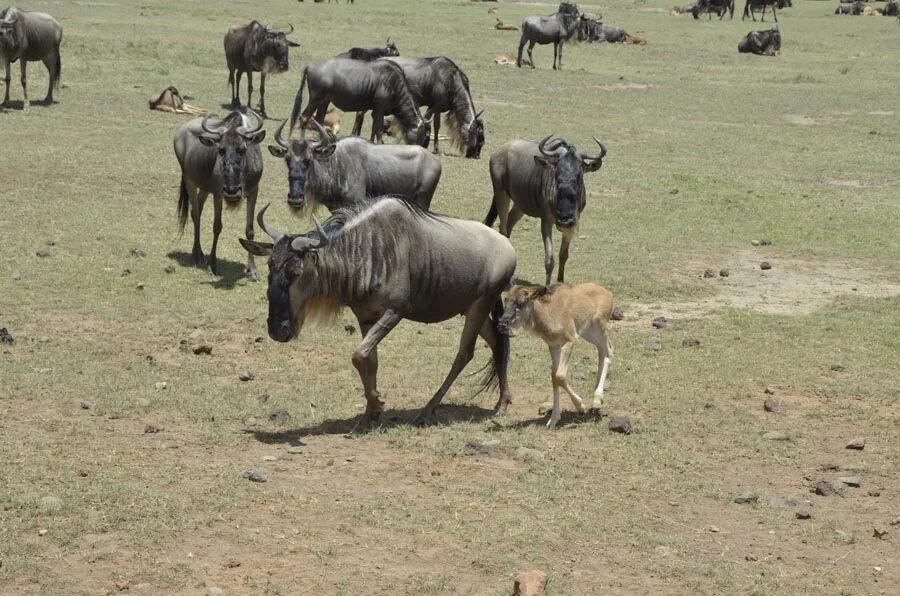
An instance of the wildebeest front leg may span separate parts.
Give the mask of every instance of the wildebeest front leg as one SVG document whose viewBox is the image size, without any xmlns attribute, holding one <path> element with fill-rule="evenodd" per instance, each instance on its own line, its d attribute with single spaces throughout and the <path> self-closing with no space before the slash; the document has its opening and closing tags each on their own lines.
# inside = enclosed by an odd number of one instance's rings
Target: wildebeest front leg
<svg viewBox="0 0 900 596">
<path fill-rule="evenodd" d="M 253 82 L 252 71 L 248 71 L 247 73 L 248 85 L 247 83 L 248 91 L 248 96 L 247 105 L 249 108 L 252 104 Z"/>
<path fill-rule="evenodd" d="M 357 112 L 355 119 L 354 125 L 351 134 L 353 136 L 361 136 L 366 111 L 361 112 Z"/>
<path fill-rule="evenodd" d="M 245 235 L 248 241 L 253 242 L 254 238 L 254 221 L 255 205 L 258 193 L 258 188 L 247 196 L 246 219 Z M 248 252 L 248 262 L 246 272 L 248 280 L 256 282 L 260 279 L 256 269 L 255 262 L 253 254 Z"/>
<path fill-rule="evenodd" d="M 263 118 L 267 118 L 264 101 L 265 89 L 266 73 L 261 71 L 260 80 L 260 86 L 259 90 L 260 96 L 259 109 L 259 113 Z"/>
<path fill-rule="evenodd" d="M 233 91 L 232 106 L 233 109 L 238 109 L 240 106 L 240 87 L 241 79 L 243 75 L 243 71 L 238 70 L 236 74 Z"/>
<path fill-rule="evenodd" d="M 359 374 L 364 387 L 364 392 L 367 403 L 364 415 L 353 430 L 366 428 L 378 420 L 384 408 L 384 403 L 380 398 L 380 394 L 377 390 L 377 369 L 378 365 L 377 352 L 377 345 L 402 319 L 401 315 L 390 309 L 383 313 L 376 323 L 368 324 L 358 319 L 363 339 L 352 355 L 352 361 Z"/>
<path fill-rule="evenodd" d="M 231 86 L 231 105 L 232 109 L 239 107 L 239 99 L 236 94 L 236 86 L 235 71 L 233 68 L 229 68 L 229 79 Z"/>
<path fill-rule="evenodd" d="M 430 111 L 426 113 L 425 118 L 426 122 L 433 114 L 433 153 L 436 155 L 440 155 L 439 142 L 440 116 L 439 112 L 431 113 Z"/>
<path fill-rule="evenodd" d="M 5 92 L 3 104 L 2 103 L 3 107 L 10 107 L 10 96 L 11 74 L 11 64 L 8 60 L 5 63 Z"/>
<path fill-rule="evenodd" d="M 552 235 L 553 223 L 549 217 L 543 217 L 541 223 L 541 232 L 544 244 L 545 252 L 545 261 L 546 285 L 550 286 L 554 264 L 554 260 L 552 242 Z"/>
<path fill-rule="evenodd" d="M 376 107 L 372 113 L 372 132 L 370 137 L 370 141 L 376 143 L 383 144 L 384 112 L 382 109 Z"/>
<path fill-rule="evenodd" d="M 564 278 L 565 268 L 569 253 L 569 248 L 572 237 L 574 233 L 574 227 L 572 228 L 568 228 L 563 231 L 559 256 L 559 267 L 557 281 L 560 282 L 564 282 Z"/>
<path fill-rule="evenodd" d="M 200 242 L 200 224 L 202 212 L 208 193 L 199 190 L 195 187 L 188 187 L 188 191 L 191 198 L 191 215 L 194 232 L 194 239 L 192 253 L 193 262 L 196 267 L 205 267 L 205 261 Z"/>
<path fill-rule="evenodd" d="M 52 105 L 53 101 L 53 96 L 54 82 L 58 74 L 56 71 L 56 67 L 58 56 L 58 52 L 52 52 L 45 57 L 44 57 L 42 61 L 48 71 L 49 81 L 47 94 L 44 101 L 46 105 Z"/>
<path fill-rule="evenodd" d="M 26 111 L 30 108 L 30 103 L 28 98 L 27 89 L 27 62 L 24 57 L 20 58 L 21 78 L 21 84 L 23 92 L 24 99 L 23 100 L 23 110 Z"/>
<path fill-rule="evenodd" d="M 218 239 L 222 229 L 222 219 L 223 197 L 219 194 L 214 194 L 214 211 L 213 234 L 213 240 L 208 262 L 208 268 L 210 273 L 214 275 L 218 275 L 217 266 L 217 249 Z"/>
</svg>

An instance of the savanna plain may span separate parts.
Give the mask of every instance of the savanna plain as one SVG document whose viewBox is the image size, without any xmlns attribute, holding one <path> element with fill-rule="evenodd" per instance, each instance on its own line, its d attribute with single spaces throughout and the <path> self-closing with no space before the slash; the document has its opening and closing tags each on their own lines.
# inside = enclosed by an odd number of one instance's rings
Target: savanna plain
<svg viewBox="0 0 900 596">
<path fill-rule="evenodd" d="M 900 583 L 900 266 L 899 141 L 900 29 L 895 18 L 834 17 L 834 3 L 801 0 L 779 14 L 783 55 L 771 58 L 737 54 L 736 43 L 757 23 L 669 15 L 671 0 L 621 1 L 579 7 L 648 40 L 647 46 L 567 45 L 561 73 L 550 70 L 551 48 L 536 47 L 537 70 L 495 65 L 495 54 L 515 51 L 518 34 L 493 29 L 492 5 L 507 24 L 556 10 L 553 4 L 381 0 L 334 4 L 289 1 L 228 1 L 23 2 L 21 8 L 52 13 L 64 27 L 60 103 L 22 112 L 17 64 L 12 79 L 13 108 L 0 111 L 0 320 L 16 341 L 0 347 L 0 590 L 1 594 L 204 594 L 213 586 L 231 594 L 508 594 L 518 570 L 544 570 L 549 594 L 649 593 L 896 594 Z M 481 221 L 490 203 L 487 155 L 509 140 L 557 134 L 590 152 L 595 134 L 610 150 L 600 171 L 587 176 L 588 200 L 567 268 L 567 280 L 609 286 L 626 318 L 612 324 L 615 353 L 603 416 L 566 413 L 554 432 L 537 409 L 550 395 L 549 358 L 540 340 L 520 334 L 512 339 L 511 383 L 515 400 L 505 418 L 489 417 L 496 395 L 473 396 L 477 377 L 460 377 L 430 428 L 407 424 L 441 382 L 455 353 L 462 319 L 429 326 L 403 322 L 381 345 L 380 386 L 388 407 L 379 430 L 348 435 L 365 403 L 350 356 L 359 339 L 349 312 L 282 345 L 267 338 L 265 284 L 243 278 L 243 208 L 225 211 L 218 278 L 189 266 L 190 231 L 178 238 L 175 213 L 180 179 L 171 138 L 187 117 L 148 111 L 147 98 L 174 84 L 196 105 L 224 114 L 230 97 L 221 39 L 228 26 L 254 19 L 295 30 L 290 72 L 267 81 L 268 135 L 290 110 L 302 66 L 355 46 L 374 47 L 390 36 L 405 56 L 450 55 L 468 74 L 476 107 L 485 110 L 486 144 L 482 160 L 468 160 L 449 150 L 432 208 L 441 213 Z M 285 165 L 263 150 L 265 169 L 258 206 L 271 202 L 268 219 L 283 230 L 307 231 L 312 223 L 287 209 Z M 544 278 L 538 221 L 526 219 L 515 230 L 519 278 Z M 597 352 L 583 343 L 574 356 L 569 377 L 582 394 L 591 394 Z M 608 431 L 607 414 L 627 415 L 635 430 L 628 437 Z M 43 97 L 47 71 L 30 65 L 31 98 Z M 827 498 L 809 492 L 822 479 L 841 493 Z M 241 472 L 261 467 L 269 481 L 250 483 Z M 203 219 L 204 248 L 211 242 L 211 206 Z M 781 414 L 763 410 L 767 397 L 783 405 Z M 490 355 L 481 344 L 469 373 Z M 863 451 L 844 448 L 856 436 L 866 439 Z M 664 330 L 650 325 L 658 315 L 669 319 Z M 859 489 L 839 481 L 858 476 Z"/>
</svg>

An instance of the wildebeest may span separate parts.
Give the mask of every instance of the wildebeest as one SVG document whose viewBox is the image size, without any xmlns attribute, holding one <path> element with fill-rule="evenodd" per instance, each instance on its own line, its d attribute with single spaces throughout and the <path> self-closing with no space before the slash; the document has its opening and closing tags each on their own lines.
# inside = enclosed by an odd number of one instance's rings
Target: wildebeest
<svg viewBox="0 0 900 596">
<path fill-rule="evenodd" d="M 864 6 L 862 0 L 857 0 L 850 4 L 840 4 L 835 11 L 834 15 L 849 15 L 858 16 L 862 14 Z"/>
<path fill-rule="evenodd" d="M 5 65 L 5 91 L 3 107 L 10 107 L 11 64 L 20 59 L 21 82 L 23 93 L 23 109 L 27 110 L 30 106 L 27 91 L 27 62 L 42 61 L 48 71 L 49 78 L 48 91 L 44 101 L 48 105 L 53 104 L 53 90 L 59 88 L 61 69 L 60 47 L 63 30 L 59 23 L 50 15 L 40 12 L 26 12 L 12 6 L 0 12 L 0 61 Z"/>
<path fill-rule="evenodd" d="M 386 195 L 401 197 L 413 202 L 425 209 L 429 207 L 442 171 L 441 161 L 422 147 L 406 145 L 376 145 L 355 136 L 335 141 L 327 131 L 313 119 L 312 124 L 318 129 L 319 141 L 284 139 L 281 135 L 287 121 L 283 122 L 275 132 L 274 138 L 277 144 L 268 147 L 271 154 L 285 159 L 288 172 L 288 205 L 302 209 L 309 203 L 323 204 L 331 211 Z"/>
<path fill-rule="evenodd" d="M 589 18 L 583 16 L 580 22 L 580 27 L 578 36 L 580 41 L 586 41 L 590 43 L 623 43 L 639 45 L 646 45 L 646 40 L 638 36 L 627 33 L 624 29 L 612 26 L 605 25 L 597 19 Z"/>
<path fill-rule="evenodd" d="M 330 103 L 344 112 L 362 112 L 372 110 L 373 125 L 371 140 L 381 143 L 383 139 L 385 115 L 394 115 L 406 142 L 427 147 L 429 139 L 429 128 L 419 111 L 401 68 L 389 60 L 378 60 L 371 62 L 348 59 L 332 59 L 305 67 L 291 114 L 291 131 L 300 118 L 304 124 L 315 112 L 315 119 L 321 123 Z M 303 90 L 308 84 L 309 100 L 302 112 Z"/>
<path fill-rule="evenodd" d="M 540 337 L 548 346 L 550 351 L 553 394 L 553 405 L 547 427 L 554 428 L 560 418 L 561 412 L 559 389 L 564 389 L 570 397 L 578 412 L 582 413 L 602 403 L 605 382 L 613 354 L 612 346 L 608 334 L 608 328 L 613 307 L 613 294 L 599 284 L 585 283 L 580 285 L 556 284 L 549 286 L 537 286 L 515 285 L 506 296 L 504 313 L 499 322 L 500 332 L 507 333 L 514 328 L 521 328 Z M 582 337 L 597 347 L 599 356 L 597 384 L 592 398 L 586 409 L 584 401 L 569 385 L 567 379 L 567 368 L 575 343 Z"/>
<path fill-rule="evenodd" d="M 783 8 L 791 5 L 783 0 L 746 0 L 742 18 L 743 21 L 749 16 L 756 22 L 754 9 L 758 9 L 763 11 L 761 20 L 764 21 L 767 7 L 771 7 L 772 12 L 775 22 L 778 22 L 776 7 Z"/>
<path fill-rule="evenodd" d="M 208 261 L 209 271 L 218 274 L 216 254 L 218 238 L 222 228 L 222 214 L 223 198 L 231 205 L 237 205 L 243 196 L 247 197 L 246 235 L 250 239 L 254 238 L 253 217 L 259 182 L 264 169 L 259 144 L 265 137 L 262 118 L 248 109 L 258 122 L 251 126 L 249 118 L 240 112 L 234 111 L 221 120 L 210 120 L 209 116 L 193 119 L 183 125 L 175 137 L 174 148 L 182 172 L 178 210 L 180 229 L 184 230 L 189 210 L 194 227 L 193 260 L 196 266 L 203 267 L 204 259 L 200 244 L 200 220 L 204 204 L 209 194 L 213 194 L 214 204 L 213 241 Z M 247 268 L 248 279 L 258 280 L 253 255 L 249 256 Z"/>
<path fill-rule="evenodd" d="M 780 32 L 777 25 L 771 29 L 766 31 L 751 31 L 739 42 L 738 49 L 740 53 L 753 53 L 759 55 L 776 56 L 780 52 L 781 46 L 781 39 Z"/>
<path fill-rule="evenodd" d="M 413 422 L 423 424 L 432 420 L 437 405 L 473 356 L 476 339 L 480 333 L 492 349 L 492 363 L 486 384 L 499 379 L 500 395 L 495 412 L 502 413 L 510 401 L 507 373 L 510 340 L 497 329 L 503 308 L 501 294 L 512 278 L 516 264 L 515 250 L 506 238 L 476 222 L 434 215 L 400 199 L 386 198 L 338 211 L 325 224 L 324 230 L 316 221 L 316 231 L 300 236 L 287 235 L 265 224 L 263 208 L 259 216 L 260 227 L 274 240 L 272 244 L 240 240 L 251 254 L 269 255 L 268 332 L 271 338 L 282 343 L 298 336 L 306 320 L 349 307 L 357 319 L 363 338 L 351 358 L 362 380 L 367 406 L 359 426 L 365 427 L 377 421 L 385 405 L 377 388 L 378 344 L 403 319 L 426 323 L 441 322 L 462 314 L 465 322 L 457 353 L 446 379 Z"/>
<path fill-rule="evenodd" d="M 698 19 L 704 12 L 708 14 L 708 18 L 711 19 L 712 14 L 716 13 L 721 21 L 727 12 L 732 20 L 733 19 L 734 7 L 734 0 L 697 0 L 692 9 L 692 15 L 694 19 Z"/>
<path fill-rule="evenodd" d="M 532 51 L 535 44 L 545 45 L 552 43 L 554 47 L 553 69 L 562 69 L 562 50 L 565 43 L 577 34 L 580 14 L 576 5 L 566 2 L 560 3 L 557 13 L 549 16 L 527 16 L 522 23 L 522 32 L 518 48 L 517 59 L 517 66 L 522 67 L 522 53 L 524 46 L 528 43 L 528 56 L 533 69 L 534 63 Z"/>
<path fill-rule="evenodd" d="M 507 143 L 490 156 L 490 169 L 493 191 L 491 207 L 484 221 L 485 225 L 492 226 L 499 214 L 501 234 L 509 237 L 515 225 L 523 215 L 541 218 L 541 230 L 545 251 L 546 286 L 550 284 L 554 263 L 552 243 L 552 232 L 554 225 L 562 232 L 558 281 L 563 282 L 570 242 L 575 232 L 579 216 L 586 206 L 586 193 L 584 183 L 584 173 L 599 170 L 607 149 L 598 139 L 594 138 L 600 148 L 600 154 L 591 157 L 560 138 L 550 141 L 552 134 L 538 143 L 524 140 L 514 140 Z"/>
<path fill-rule="evenodd" d="M 265 84 L 267 74 L 287 71 L 289 67 L 289 47 L 299 47 L 299 44 L 285 37 L 294 31 L 293 25 L 289 25 L 290 31 L 285 32 L 270 29 L 255 20 L 244 26 L 235 25 L 231 27 L 224 37 L 224 45 L 229 75 L 228 82 L 231 86 L 232 98 L 232 108 L 236 109 L 240 107 L 239 89 L 242 75 L 247 72 L 247 84 L 248 92 L 247 107 L 251 106 L 253 87 L 252 77 L 254 72 L 260 72 L 260 92 L 259 113 L 265 118 Z"/>
<path fill-rule="evenodd" d="M 354 47 L 347 51 L 337 55 L 336 58 L 342 58 L 366 61 L 373 61 L 384 57 L 399 56 L 400 54 L 396 44 L 388 38 L 384 47 L 368 48 L 364 48 Z"/>
<path fill-rule="evenodd" d="M 440 126 L 441 113 L 449 112 L 447 121 L 453 141 L 467 158 L 479 158 L 484 144 L 484 125 L 480 117 L 482 112 L 476 112 L 469 86 L 468 76 L 449 58 L 439 56 L 426 58 L 393 57 L 388 59 L 401 67 L 414 99 L 419 106 L 427 108 L 425 119 L 432 118 L 433 125 L 434 153 L 440 153 L 438 137 Z M 363 114 L 358 114 L 354 134 L 361 128 Z"/>
<path fill-rule="evenodd" d="M 881 13 L 885 16 L 900 16 L 900 2 L 893 0 L 886 4 Z"/>
<path fill-rule="evenodd" d="M 168 112 L 198 116 L 206 115 L 208 111 L 191 105 L 184 102 L 184 99 L 178 89 L 173 86 L 169 86 L 158 95 L 149 99 L 149 106 L 151 110 L 156 110 Z"/>
</svg>

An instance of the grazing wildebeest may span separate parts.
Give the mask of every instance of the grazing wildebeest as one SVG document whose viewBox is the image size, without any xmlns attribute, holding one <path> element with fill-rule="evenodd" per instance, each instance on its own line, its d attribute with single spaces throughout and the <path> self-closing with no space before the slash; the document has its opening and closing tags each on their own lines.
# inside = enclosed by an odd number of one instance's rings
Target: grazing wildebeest
<svg viewBox="0 0 900 596">
<path fill-rule="evenodd" d="M 754 9 L 758 9 L 763 11 L 761 19 L 763 22 L 765 18 L 765 11 L 767 7 L 771 7 L 772 12 L 775 22 L 778 22 L 776 7 L 783 8 L 790 5 L 784 2 L 784 0 L 746 0 L 742 20 L 744 20 L 749 16 L 756 22 Z"/>
<path fill-rule="evenodd" d="M 332 211 L 386 195 L 404 198 L 427 210 L 443 170 L 439 159 L 422 147 L 406 145 L 377 145 L 357 137 L 349 137 L 336 141 L 314 118 L 311 123 L 318 129 L 319 141 L 284 139 L 281 135 L 287 121 L 283 122 L 275 132 L 274 138 L 277 144 L 268 147 L 271 154 L 285 159 L 288 172 L 288 205 L 302 209 L 309 203 L 322 204 Z"/>
<path fill-rule="evenodd" d="M 564 281 L 564 273 L 571 240 L 575 232 L 579 216 L 587 204 L 583 173 L 599 170 L 607 150 L 598 139 L 594 138 L 601 150 L 597 156 L 588 156 L 562 139 L 556 139 L 548 143 L 552 135 L 537 143 L 524 140 L 512 140 L 499 149 L 490 157 L 490 172 L 493 188 L 493 199 L 484 223 L 491 227 L 499 214 L 501 234 L 509 237 L 515 225 L 523 215 L 541 218 L 541 230 L 545 251 L 546 286 L 550 284 L 554 263 L 552 243 L 552 232 L 554 225 L 562 232 L 558 281 Z M 510 200 L 514 204 L 510 210 Z"/>
<path fill-rule="evenodd" d="M 200 220 L 204 204 L 209 194 L 213 194 L 214 204 L 213 241 L 208 261 L 210 273 L 217 274 L 216 248 L 222 227 L 222 215 L 223 197 L 229 205 L 238 205 L 242 197 L 247 196 L 246 234 L 249 239 L 254 238 L 253 219 L 259 181 L 262 175 L 263 165 L 259 143 L 265 138 L 264 121 L 260 116 L 248 110 L 258 122 L 252 127 L 248 117 L 235 110 L 223 119 L 210 121 L 209 116 L 193 119 L 182 126 L 174 139 L 174 149 L 182 171 L 178 211 L 180 229 L 184 230 L 189 210 L 194 228 L 194 237 L 192 254 L 195 265 L 202 268 L 204 259 L 200 244 Z M 249 256 L 247 268 L 248 279 L 258 281 L 253 255 Z"/>
<path fill-rule="evenodd" d="M 300 236 L 287 235 L 265 224 L 263 208 L 259 216 L 259 225 L 273 239 L 273 245 L 241 240 L 247 251 L 260 256 L 269 255 L 268 333 L 275 341 L 286 342 L 299 334 L 307 318 L 334 313 L 348 306 L 356 317 L 364 339 L 354 352 L 352 360 L 362 380 L 367 406 L 359 425 L 365 427 L 378 420 L 384 406 L 376 385 L 378 343 L 403 319 L 426 323 L 442 322 L 461 314 L 466 318 L 456 357 L 445 381 L 413 422 L 420 424 L 429 422 L 445 393 L 473 356 L 477 335 L 481 335 L 492 349 L 492 364 L 486 386 L 496 378 L 501 389 L 495 412 L 502 413 L 510 401 L 507 374 L 509 339 L 497 330 L 503 307 L 501 293 L 511 280 L 516 266 L 516 254 L 508 239 L 476 222 L 434 215 L 398 198 L 384 198 L 336 212 L 322 227 L 316 221 L 316 231 Z"/>
<path fill-rule="evenodd" d="M 562 69 L 562 50 L 565 43 L 577 34 L 580 17 L 580 13 L 575 5 L 563 1 L 559 6 L 558 12 L 549 16 L 527 16 L 522 23 L 522 33 L 519 44 L 517 58 L 517 66 L 521 67 L 523 47 L 528 43 L 528 57 L 533 69 L 534 63 L 532 51 L 535 44 L 545 45 L 552 43 L 554 47 L 553 69 Z"/>
<path fill-rule="evenodd" d="M 780 52 L 781 46 L 781 36 L 777 25 L 771 29 L 766 31 L 751 31 L 739 42 L 738 49 L 740 53 L 753 53 L 759 55 L 776 56 Z"/>
<path fill-rule="evenodd" d="M 330 103 L 344 112 L 373 111 L 372 141 L 383 142 L 385 115 L 394 115 L 406 142 L 427 147 L 429 139 L 429 128 L 419 111 L 402 70 L 398 65 L 388 60 L 378 60 L 371 62 L 348 59 L 333 59 L 305 67 L 291 114 L 291 131 L 300 117 L 302 126 L 315 112 L 315 119 L 321 123 Z M 303 90 L 308 84 L 309 100 L 302 112 Z"/>
<path fill-rule="evenodd" d="M 836 10 L 834 14 L 839 15 L 849 15 L 858 16 L 862 14 L 864 5 L 861 0 L 857 0 L 850 4 L 840 4 Z"/>
<path fill-rule="evenodd" d="M 515 285 L 506 296 L 504 313 L 499 322 L 500 332 L 507 333 L 514 328 L 521 328 L 540 337 L 548 346 L 550 351 L 553 394 L 553 405 L 547 427 L 554 428 L 561 415 L 559 388 L 563 388 L 569 395 L 578 412 L 582 413 L 602 403 L 605 382 L 613 354 L 612 346 L 608 334 L 608 328 L 613 307 L 613 294 L 599 284 L 585 283 L 580 285 L 556 284 L 549 286 L 535 286 Z M 597 347 L 599 355 L 597 384 L 592 398 L 586 409 L 584 401 L 569 385 L 567 379 L 567 367 L 575 344 L 582 337 Z"/>
<path fill-rule="evenodd" d="M 388 38 L 384 47 L 368 48 L 364 48 L 354 47 L 347 51 L 337 55 L 336 58 L 342 58 L 366 61 L 373 61 L 385 57 L 399 56 L 400 54 L 396 44 Z"/>
<path fill-rule="evenodd" d="M 10 107 L 11 64 L 20 59 L 21 82 L 23 93 L 23 110 L 28 110 L 30 106 L 27 91 L 27 62 L 42 61 L 48 71 L 49 77 L 48 91 L 44 101 L 48 105 L 53 104 L 53 90 L 59 88 L 61 69 L 60 47 L 63 30 L 59 23 L 50 15 L 40 12 L 26 12 L 12 6 L 0 12 L 0 61 L 5 67 L 5 91 L 3 107 Z"/>
<path fill-rule="evenodd" d="M 232 26 L 226 34 L 224 40 L 224 45 L 229 75 L 228 81 L 231 86 L 232 98 L 232 108 L 236 109 L 240 107 L 239 90 L 242 75 L 247 72 L 247 81 L 248 95 L 247 106 L 251 107 L 253 87 L 252 77 L 254 72 L 260 72 L 260 92 L 259 113 L 265 118 L 265 84 L 267 74 L 287 71 L 289 67 L 289 48 L 300 46 L 296 42 L 289 40 L 285 37 L 294 31 L 293 25 L 289 25 L 290 31 L 285 32 L 270 29 L 255 20 L 247 25 L 241 26 Z"/>
<path fill-rule="evenodd" d="M 732 20 L 733 19 L 734 7 L 734 0 L 697 0 L 691 11 L 694 19 L 699 19 L 700 15 L 705 12 L 710 20 L 714 11 L 718 16 L 721 21 L 727 12 Z"/>
</svg>

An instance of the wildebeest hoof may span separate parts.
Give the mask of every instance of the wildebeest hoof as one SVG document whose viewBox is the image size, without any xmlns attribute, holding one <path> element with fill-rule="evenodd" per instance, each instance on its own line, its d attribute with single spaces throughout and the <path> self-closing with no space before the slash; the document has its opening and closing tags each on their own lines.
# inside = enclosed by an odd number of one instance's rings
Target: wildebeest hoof
<svg viewBox="0 0 900 596">
<path fill-rule="evenodd" d="M 364 414 L 351 429 L 350 433 L 365 433 L 370 431 L 377 426 L 381 413 L 378 412 L 373 414 L 367 413 Z"/>
<path fill-rule="evenodd" d="M 260 278 L 259 274 L 255 271 L 248 271 L 246 274 L 248 281 L 255 282 L 259 282 Z"/>
<path fill-rule="evenodd" d="M 232 109 L 237 109 L 241 108 L 239 99 L 235 98 L 233 99 L 232 100 L 231 105 Z"/>
</svg>

